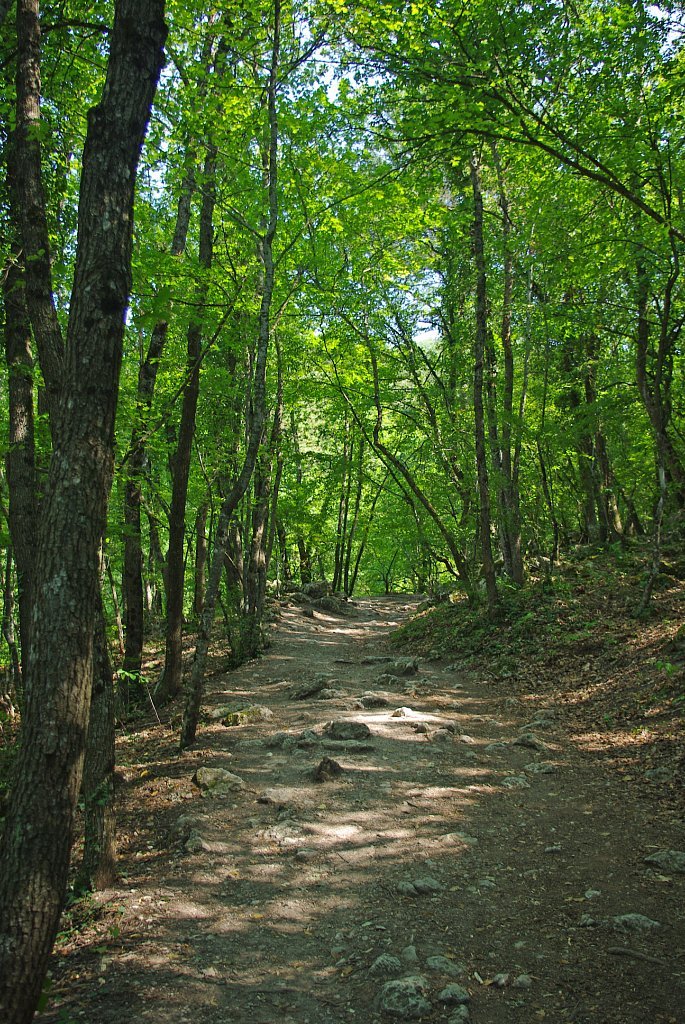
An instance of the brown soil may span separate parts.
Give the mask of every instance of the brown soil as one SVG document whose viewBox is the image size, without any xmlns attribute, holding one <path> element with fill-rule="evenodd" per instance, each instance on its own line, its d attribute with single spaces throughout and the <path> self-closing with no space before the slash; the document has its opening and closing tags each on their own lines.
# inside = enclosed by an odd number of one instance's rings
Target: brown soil
<svg viewBox="0 0 685 1024">
<path fill-rule="evenodd" d="M 389 977 L 370 972 L 377 957 L 415 947 L 417 959 L 392 975 L 421 974 L 428 982 L 429 1021 L 448 1021 L 455 1011 L 437 996 L 454 978 L 425 964 L 428 957 L 442 956 L 465 969 L 457 981 L 469 990 L 473 1024 L 547 1021 L 607 1024 L 685 1021 L 685 931 L 682 912 L 685 876 L 650 868 L 643 859 L 658 849 L 685 850 L 685 835 L 676 792 L 665 794 L 625 767 L 640 740 L 628 730 L 620 752 L 606 750 L 605 735 L 595 727 L 598 678 L 592 650 L 583 652 L 573 696 L 560 696 L 552 657 L 535 681 L 527 670 L 499 679 L 445 657 L 421 660 L 418 675 L 390 685 L 376 681 L 386 666 L 369 658 L 397 657 L 388 640 L 394 626 L 416 606 L 405 597 L 362 600 L 344 616 L 284 604 L 267 654 L 231 673 L 210 676 L 205 709 L 250 702 L 270 708 L 274 718 L 229 728 L 206 717 L 197 748 L 179 756 L 176 727 L 152 725 L 121 737 L 121 885 L 75 905 L 66 916 L 53 964 L 48 1003 L 40 1024 L 119 1024 L 123 1021 L 280 1024 L 333 1024 L 390 1019 L 378 1008 L 377 994 Z M 318 741 L 300 748 L 272 737 L 313 730 L 322 738 L 326 722 L 365 722 L 371 730 L 370 750 L 331 749 Z M 246 788 L 225 798 L 203 798 L 191 779 L 199 766 L 223 767 L 243 778 Z M 292 700 L 292 686 L 328 674 L 337 697 Z M 619 931 L 607 921 L 623 914 L 641 914 L 661 924 L 650 931 Z M 434 894 L 405 895 L 397 884 L 428 877 L 441 884 Z M 311 774 L 325 755 L 336 760 L 344 771 L 316 783 Z M 389 705 L 367 710 L 357 698 L 374 689 L 387 694 Z M 511 744 L 523 732 L 535 732 L 545 750 Z M 543 762 L 553 769 L 546 775 L 529 767 Z M 189 853 L 191 832 L 201 848 Z M 577 716 L 581 692 L 585 716 Z M 528 726 L 536 715 L 547 723 Z"/>
</svg>

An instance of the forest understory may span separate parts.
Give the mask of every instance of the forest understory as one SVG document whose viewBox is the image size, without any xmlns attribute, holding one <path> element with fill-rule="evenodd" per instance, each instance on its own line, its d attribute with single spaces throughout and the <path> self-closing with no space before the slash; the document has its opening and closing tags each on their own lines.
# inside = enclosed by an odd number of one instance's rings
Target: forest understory
<svg viewBox="0 0 685 1024">
<path fill-rule="evenodd" d="M 640 564 L 633 554 L 598 552 L 567 560 L 551 579 L 510 595 L 496 621 L 461 604 L 430 604 L 405 595 L 360 599 L 336 614 L 297 593 L 274 603 L 270 645 L 263 656 L 226 673 L 226 650 L 215 644 L 198 742 L 179 755 L 177 708 L 166 709 L 159 725 L 151 714 L 118 733 L 119 882 L 114 888 L 74 901 L 64 915 L 39 1020 L 43 1024 L 135 1020 L 320 1024 L 399 1019 L 499 1024 L 542 1020 L 600 1024 L 682 1023 L 685 1000 L 685 931 L 682 914 L 685 865 L 683 717 L 685 642 L 682 632 L 683 581 L 675 564 L 659 578 L 650 617 L 639 621 Z"/>
</svg>

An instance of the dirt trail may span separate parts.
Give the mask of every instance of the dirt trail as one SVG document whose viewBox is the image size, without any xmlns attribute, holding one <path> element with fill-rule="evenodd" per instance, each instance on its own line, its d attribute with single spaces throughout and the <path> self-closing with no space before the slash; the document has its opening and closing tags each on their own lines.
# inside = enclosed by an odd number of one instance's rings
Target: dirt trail
<svg viewBox="0 0 685 1024">
<path fill-rule="evenodd" d="M 345 617 L 285 606 L 267 655 L 230 674 L 211 677 L 205 710 L 251 703 L 268 708 L 274 716 L 235 727 L 205 721 L 198 748 L 180 757 L 171 731 L 160 727 L 121 742 L 123 823 L 128 829 L 121 887 L 95 897 L 90 922 L 60 940 L 49 1007 L 36 1019 L 53 1024 L 84 1020 L 94 1024 L 126 1021 L 282 1024 L 341 1024 L 346 1021 L 393 1020 L 423 1014 L 424 1020 L 504 1024 L 547 1020 L 620 1024 L 685 1021 L 685 935 L 682 910 L 685 876 L 643 861 L 658 849 L 685 850 L 683 824 L 648 802 L 626 800 L 626 789 L 594 752 L 573 742 L 561 709 L 496 690 L 444 660 L 421 662 L 417 675 L 383 680 L 390 628 L 414 606 L 406 598 L 362 601 Z M 222 797 L 203 797 L 191 779 L 199 766 L 226 769 L 242 778 L 245 787 Z M 337 741 L 323 730 L 330 721 L 365 723 L 372 736 Z M 292 687 L 330 676 L 323 695 L 294 701 Z M 337 761 L 343 772 L 315 782 L 311 774 L 325 756 Z M 613 918 L 640 914 L 619 925 Z"/>
</svg>

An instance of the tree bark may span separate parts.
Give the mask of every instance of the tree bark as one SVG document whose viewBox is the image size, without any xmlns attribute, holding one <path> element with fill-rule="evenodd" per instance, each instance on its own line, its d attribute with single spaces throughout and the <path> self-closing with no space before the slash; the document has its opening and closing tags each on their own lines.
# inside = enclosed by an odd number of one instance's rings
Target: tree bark
<svg viewBox="0 0 685 1024">
<path fill-rule="evenodd" d="M 172 463 L 172 493 L 169 518 L 169 540 L 167 558 L 166 650 L 163 674 L 158 685 L 157 696 L 160 700 L 172 699 L 180 692 L 182 680 L 182 662 L 183 614 L 185 590 L 185 518 L 193 439 L 200 386 L 201 350 L 203 331 L 201 320 L 190 323 L 187 334 L 186 376 L 177 444 Z M 209 288 L 208 274 L 213 260 L 213 222 L 216 199 L 215 173 L 217 149 L 213 146 L 208 146 L 203 173 L 203 194 L 200 220 L 199 262 L 203 276 L 196 290 L 195 300 L 200 310 L 205 305 Z"/>
<path fill-rule="evenodd" d="M 486 272 L 483 231 L 483 207 L 479 158 L 473 153 L 470 162 L 470 172 L 474 203 L 473 238 L 476 273 L 476 326 L 474 346 L 474 383 L 473 387 L 475 422 L 475 442 L 479 500 L 479 522 L 481 554 L 488 604 L 492 609 L 498 604 L 498 598 L 491 541 L 490 493 L 486 455 L 485 422 L 483 395 L 483 375 L 487 336 L 487 305 Z"/>
<path fill-rule="evenodd" d="M 100 104 L 89 112 L 82 167 L 76 256 L 60 402 L 53 406 L 56 442 L 42 505 L 36 549 L 34 607 L 21 747 L 0 850 L 0 1016 L 6 1024 L 28 1024 L 34 1015 L 64 899 L 89 714 L 93 664 L 93 639 L 99 582 L 98 562 L 113 468 L 113 434 L 126 309 L 130 292 L 134 186 L 139 158 L 161 67 L 166 32 L 163 3 L 158 0 L 117 0 L 105 83 Z M 21 19 L 38 13 L 34 4 L 19 0 L 20 39 L 27 35 Z"/>
</svg>

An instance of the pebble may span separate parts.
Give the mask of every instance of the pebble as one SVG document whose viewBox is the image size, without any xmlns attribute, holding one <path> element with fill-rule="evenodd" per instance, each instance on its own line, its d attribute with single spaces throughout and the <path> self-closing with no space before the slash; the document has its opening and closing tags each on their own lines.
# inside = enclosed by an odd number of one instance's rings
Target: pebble
<svg viewBox="0 0 685 1024">
<path fill-rule="evenodd" d="M 644 862 L 651 865 L 659 867 L 662 871 L 678 873 L 685 873 L 685 852 L 667 849 L 663 849 L 652 854 L 644 858 Z"/>
<path fill-rule="evenodd" d="M 453 1005 L 464 1005 L 470 1002 L 470 995 L 466 989 L 459 985 L 451 984 L 445 987 L 438 995 L 439 1001 L 445 1003 Z"/>
<path fill-rule="evenodd" d="M 416 892 L 421 895 L 431 895 L 444 890 L 444 886 L 437 880 L 429 876 L 422 877 L 412 880 L 412 884 Z"/>
<path fill-rule="evenodd" d="M 418 975 L 387 982 L 382 987 L 377 998 L 377 1005 L 380 1010 L 400 1019 L 415 1019 L 426 1015 L 431 1012 L 432 1006 L 425 997 L 428 987 L 425 979 Z"/>
<path fill-rule="evenodd" d="M 510 979 L 510 975 L 507 973 L 498 973 L 493 977 L 492 981 L 492 985 L 498 988 L 502 988 L 506 987 Z"/>
<path fill-rule="evenodd" d="M 402 968 L 402 963 L 398 958 L 389 954 L 382 954 L 376 958 L 370 969 L 371 975 L 393 975 L 401 972 Z"/>
<path fill-rule="evenodd" d="M 554 844 L 546 847 L 544 851 L 547 854 L 561 853 L 562 848 L 561 844 Z"/>
<path fill-rule="evenodd" d="M 513 982 L 512 987 L 516 989 L 530 989 L 533 983 L 532 978 L 526 974 L 522 974 L 517 976 Z"/>
<path fill-rule="evenodd" d="M 470 1016 L 468 1008 L 466 1005 L 460 1005 L 450 1017 L 447 1024 L 464 1024 L 470 1020 Z"/>
<path fill-rule="evenodd" d="M 414 964 L 418 962 L 418 957 L 415 945 L 409 945 L 404 947 L 400 954 L 402 961 L 406 964 Z"/>
<path fill-rule="evenodd" d="M 427 958 L 426 965 L 429 970 L 444 974 L 453 977 L 460 977 L 464 974 L 466 969 L 464 965 L 444 956 L 438 955 Z"/>
</svg>

